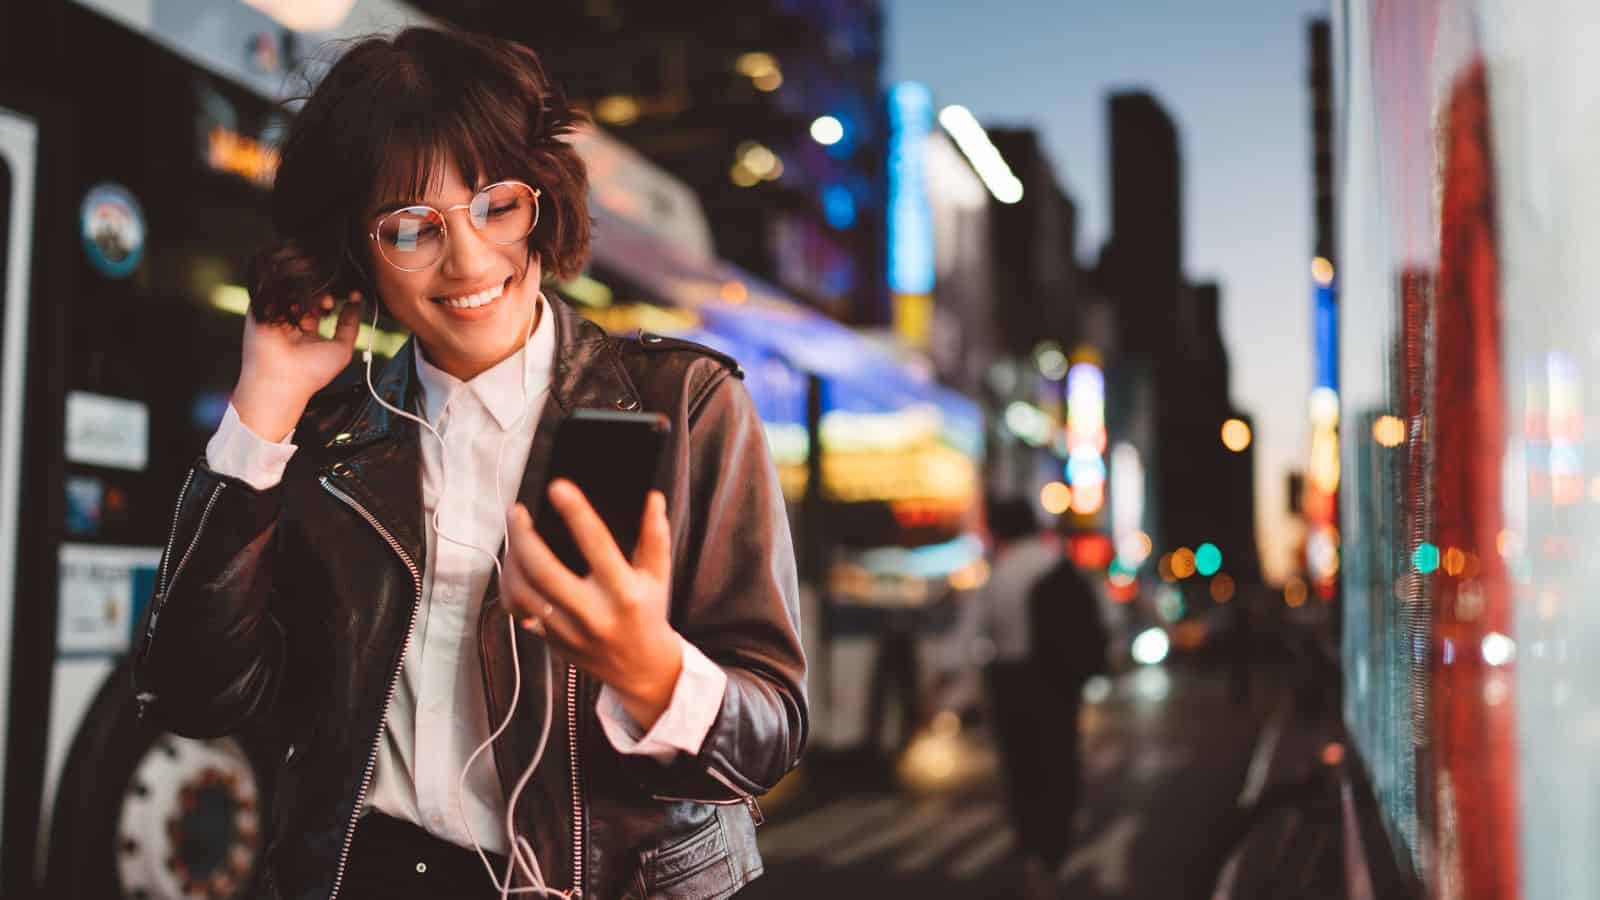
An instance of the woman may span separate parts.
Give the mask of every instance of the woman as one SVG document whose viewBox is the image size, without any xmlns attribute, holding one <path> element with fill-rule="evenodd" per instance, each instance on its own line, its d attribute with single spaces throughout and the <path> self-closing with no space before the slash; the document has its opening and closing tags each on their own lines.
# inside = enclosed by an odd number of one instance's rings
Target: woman
<svg viewBox="0 0 1600 900">
<path fill-rule="evenodd" d="M 302 898 L 553 896 L 723 898 L 759 874 L 756 798 L 796 765 L 808 727 L 794 562 L 782 499 L 757 417 L 732 361 L 682 341 L 615 339 L 539 292 L 541 278 L 578 273 L 588 252 L 587 175 L 565 137 L 578 120 L 527 49 L 505 41 L 424 28 L 353 45 L 307 99 L 286 137 L 272 202 L 279 241 L 256 260 L 239 379 L 224 422 L 187 478 L 136 657 L 135 686 L 141 708 L 159 726 L 197 738 L 247 730 L 281 736 L 286 760 L 277 782 L 262 882 L 269 897 Z M 578 408 L 658 411 L 672 419 L 662 476 L 647 505 L 637 551 L 626 559 L 575 485 L 545 479 L 555 427 Z M 378 304 L 413 337 L 376 375 L 335 380 L 350 364 L 362 309 Z M 582 579 L 559 564 L 533 531 L 529 511 L 552 502 L 581 544 L 594 573 Z M 333 338 L 318 336 L 318 319 L 338 309 Z"/>
</svg>

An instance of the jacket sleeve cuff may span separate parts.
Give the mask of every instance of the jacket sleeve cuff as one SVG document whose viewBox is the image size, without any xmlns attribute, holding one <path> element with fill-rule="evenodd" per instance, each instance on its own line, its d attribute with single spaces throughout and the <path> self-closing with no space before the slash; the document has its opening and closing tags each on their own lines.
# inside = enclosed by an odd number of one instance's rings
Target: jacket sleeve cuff
<svg viewBox="0 0 1600 900">
<path fill-rule="evenodd" d="M 208 442 L 206 449 L 206 463 L 215 473 L 243 481 L 257 490 L 266 490 L 281 482 L 289 461 L 298 448 L 291 442 L 293 431 L 277 443 L 258 436 L 241 420 L 234 406 L 230 402 L 218 430 Z"/>
<path fill-rule="evenodd" d="M 727 674 L 694 645 L 680 636 L 683 653 L 682 667 L 667 708 L 648 732 L 634 720 L 608 685 L 603 685 L 598 698 L 596 712 L 608 740 L 618 752 L 630 755 L 648 756 L 664 763 L 669 762 L 679 753 L 693 755 L 699 752 L 721 709 L 728 679 Z"/>
</svg>

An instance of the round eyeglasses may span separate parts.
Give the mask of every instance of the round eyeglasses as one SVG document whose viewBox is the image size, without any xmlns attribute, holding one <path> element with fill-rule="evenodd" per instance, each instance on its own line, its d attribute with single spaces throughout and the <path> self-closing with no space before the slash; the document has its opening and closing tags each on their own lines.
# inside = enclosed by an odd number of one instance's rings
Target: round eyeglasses
<svg viewBox="0 0 1600 900">
<path fill-rule="evenodd" d="M 423 270 L 437 263 L 442 256 L 447 239 L 446 213 L 465 208 L 473 228 L 488 241 L 498 244 L 511 244 L 526 238 L 538 222 L 540 191 L 519 181 L 509 180 L 489 185 L 476 193 L 469 203 L 452 206 L 441 211 L 425 204 L 407 206 L 384 214 L 377 219 L 370 235 L 384 260 L 397 269 L 410 272 Z"/>
</svg>

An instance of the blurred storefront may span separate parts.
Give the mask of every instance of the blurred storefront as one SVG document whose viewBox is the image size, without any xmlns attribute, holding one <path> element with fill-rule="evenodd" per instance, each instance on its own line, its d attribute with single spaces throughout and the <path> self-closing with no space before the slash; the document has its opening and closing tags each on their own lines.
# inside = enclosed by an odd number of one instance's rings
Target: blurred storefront
<svg viewBox="0 0 1600 900">
<path fill-rule="evenodd" d="M 45 3 L 8 14 L 0 59 L 0 122 L 10 194 L 2 257 L 6 259 L 3 496 L 0 506 L 0 617 L 5 693 L 2 893 L 70 898 L 235 896 L 253 877 L 276 763 L 271 735 L 199 741 L 158 734 L 136 719 L 125 661 L 167 534 L 174 490 L 220 419 L 237 373 L 246 259 L 270 234 L 268 202 L 284 120 L 273 102 L 300 85 L 290 74 L 317 43 L 418 17 L 394 2 L 362 0 L 316 31 L 292 31 L 248 5 L 194 1 Z M 393 352 L 394 335 L 377 349 Z"/>
<path fill-rule="evenodd" d="M 1593 231 L 1600 220 L 1600 134 L 1592 126 L 1600 85 L 1594 46 L 1600 11 L 1587 4 L 1451 0 L 1406 4 L 1343 0 L 1335 4 L 1340 212 L 1338 286 L 1344 489 L 1340 504 L 1343 555 L 1345 717 L 1372 784 L 1384 841 L 1364 845 L 1369 861 L 1390 862 L 1422 895 L 1458 898 L 1574 898 L 1600 894 L 1600 805 L 1593 760 L 1600 710 L 1600 685 L 1591 672 L 1600 637 L 1590 593 L 1600 581 L 1593 541 L 1600 532 L 1600 484 L 1589 467 L 1600 347 L 1600 310 L 1591 300 Z"/>
</svg>

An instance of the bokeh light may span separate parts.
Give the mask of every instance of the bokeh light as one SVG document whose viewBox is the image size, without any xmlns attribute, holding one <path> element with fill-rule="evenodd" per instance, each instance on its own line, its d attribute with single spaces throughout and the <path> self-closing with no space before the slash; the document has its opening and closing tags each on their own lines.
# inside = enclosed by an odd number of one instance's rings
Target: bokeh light
<svg viewBox="0 0 1600 900">
<path fill-rule="evenodd" d="M 1070 509 L 1073 498 L 1073 492 L 1069 486 L 1059 481 L 1055 481 L 1044 485 L 1040 494 L 1040 502 L 1043 509 L 1051 515 L 1060 516 Z"/>
<path fill-rule="evenodd" d="M 1117 552 L 1118 556 L 1132 567 L 1136 568 L 1148 559 L 1153 549 L 1153 544 L 1148 534 L 1142 531 L 1135 531 L 1131 533 L 1119 536 L 1116 541 Z M 1113 507 L 1115 507 L 1115 494 L 1113 494 Z"/>
<path fill-rule="evenodd" d="M 1327 259 L 1319 256 L 1314 259 L 1311 264 L 1311 274 L 1316 284 L 1326 288 L 1332 284 L 1335 273 L 1333 264 Z"/>
<path fill-rule="evenodd" d="M 844 138 L 844 129 L 842 123 L 832 115 L 824 115 L 815 119 L 810 128 L 810 134 L 816 142 L 825 146 L 832 146 Z"/>
<path fill-rule="evenodd" d="M 1412 562 L 1417 571 L 1423 574 L 1430 574 L 1439 568 L 1441 560 L 1441 554 L 1438 547 L 1430 543 L 1424 542 L 1417 547 L 1412 556 Z"/>
<path fill-rule="evenodd" d="M 1339 395 L 1334 389 L 1324 386 L 1320 386 L 1313 389 L 1310 396 L 1309 405 L 1310 418 L 1314 426 L 1326 427 L 1330 428 L 1338 424 L 1339 416 Z"/>
<path fill-rule="evenodd" d="M 1174 623 L 1181 619 L 1185 612 L 1185 605 L 1180 590 L 1168 586 L 1160 591 L 1156 599 L 1157 612 L 1164 621 Z"/>
<path fill-rule="evenodd" d="M 1194 568 L 1200 575 L 1209 577 L 1217 572 L 1222 564 L 1222 555 L 1219 548 L 1208 542 L 1199 546 L 1194 553 Z"/>
<path fill-rule="evenodd" d="M 1071 503 L 1072 511 L 1084 515 L 1091 515 L 1099 510 L 1103 506 L 1104 498 L 1104 482 L 1089 482 L 1078 487 L 1072 492 Z"/>
<path fill-rule="evenodd" d="M 1170 650 L 1170 640 L 1164 629 L 1157 627 L 1151 627 L 1140 633 L 1132 642 L 1131 655 L 1135 661 L 1144 665 L 1155 665 L 1165 660 Z"/>
<path fill-rule="evenodd" d="M 1286 581 L 1283 589 L 1285 602 L 1289 608 L 1300 608 L 1306 601 L 1308 593 L 1308 587 L 1304 580 L 1297 577 L 1292 577 Z"/>
<path fill-rule="evenodd" d="M 1375 420 L 1372 429 L 1374 440 L 1382 446 L 1392 448 L 1400 445 L 1405 440 L 1405 425 L 1401 419 L 1392 415 L 1384 415 Z"/>
<path fill-rule="evenodd" d="M 1058 381 L 1066 377 L 1069 367 L 1069 360 L 1059 345 L 1054 342 L 1043 342 L 1034 349 L 1034 359 L 1037 367 L 1043 376 L 1054 381 Z"/>
<path fill-rule="evenodd" d="M 1177 579 L 1185 579 L 1195 574 L 1196 570 L 1196 554 L 1188 548 L 1180 548 L 1171 554 L 1171 560 L 1170 565 L 1172 573 Z"/>
<path fill-rule="evenodd" d="M 641 110 L 637 101 L 632 97 L 625 95 L 610 95 L 597 102 L 595 106 L 595 116 L 608 125 L 624 127 L 634 124 L 638 120 Z"/>
<path fill-rule="evenodd" d="M 1234 597 L 1236 590 L 1235 580 L 1229 575 L 1225 573 L 1219 573 L 1212 580 L 1210 584 L 1210 595 L 1215 602 L 1221 604 L 1228 603 Z"/>
<path fill-rule="evenodd" d="M 1491 632 L 1484 637 L 1481 642 L 1481 649 L 1484 659 L 1489 665 L 1498 667 L 1507 665 L 1514 660 L 1516 651 L 1515 642 L 1509 636 L 1496 632 Z"/>
<path fill-rule="evenodd" d="M 1230 418 L 1224 422 L 1221 431 L 1221 438 L 1223 443 L 1229 450 L 1237 453 L 1242 452 L 1249 447 L 1252 439 L 1252 433 L 1249 425 L 1242 420 L 1235 418 Z"/>
</svg>

